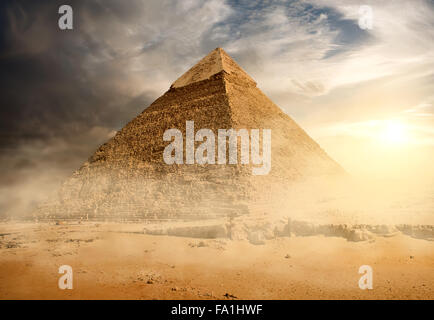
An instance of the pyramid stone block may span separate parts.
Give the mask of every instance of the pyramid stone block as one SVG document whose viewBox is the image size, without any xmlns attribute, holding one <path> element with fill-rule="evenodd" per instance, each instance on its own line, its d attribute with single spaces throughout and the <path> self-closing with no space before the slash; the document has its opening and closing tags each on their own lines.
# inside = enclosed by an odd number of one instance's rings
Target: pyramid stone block
<svg viewBox="0 0 434 320">
<path fill-rule="evenodd" d="M 256 82 L 221 49 L 217 48 L 210 53 L 172 84 L 169 90 L 124 127 L 111 139 L 100 147 L 62 186 L 56 196 L 38 209 L 37 215 L 45 217 L 86 217 L 108 219 L 193 219 L 240 215 L 250 213 L 253 202 L 261 197 L 268 185 L 291 182 L 310 177 L 342 174 L 343 170 L 296 123 L 257 88 Z M 265 176 L 252 175 L 252 164 L 193 164 L 165 164 L 163 157 L 164 149 L 169 143 L 162 138 L 166 130 L 175 128 L 181 131 L 185 139 L 187 121 L 194 121 L 195 131 L 206 127 L 216 133 L 221 129 L 272 129 L 271 160 L 271 172 Z"/>
</svg>

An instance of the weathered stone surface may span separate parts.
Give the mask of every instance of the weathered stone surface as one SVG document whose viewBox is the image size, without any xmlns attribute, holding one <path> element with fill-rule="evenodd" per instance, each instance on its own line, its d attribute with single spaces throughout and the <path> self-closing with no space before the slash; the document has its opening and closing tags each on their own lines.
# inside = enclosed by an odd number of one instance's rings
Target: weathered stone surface
<svg viewBox="0 0 434 320">
<path fill-rule="evenodd" d="M 349 241 L 356 242 L 373 240 L 377 236 L 387 237 L 396 235 L 401 232 L 412 237 L 434 241 L 434 235 L 433 227 L 428 225 L 417 225 L 419 226 L 405 225 L 394 226 L 386 225 L 377 225 L 315 224 L 311 222 L 287 219 L 280 219 L 272 221 L 266 221 L 265 217 L 251 216 L 244 216 L 228 221 L 222 220 L 218 221 L 202 222 L 186 222 L 173 224 L 168 222 L 164 223 L 160 223 L 145 227 L 144 233 L 154 235 L 170 235 L 197 238 L 228 238 L 232 240 L 246 240 L 255 245 L 265 244 L 266 240 L 274 239 L 279 237 L 300 236 L 313 236 L 322 235 L 328 237 L 336 237 L 343 238 Z"/>
<path fill-rule="evenodd" d="M 248 239 L 251 244 L 258 245 L 263 245 L 266 243 L 265 238 L 262 232 L 260 231 L 252 231 L 254 232 L 250 232 L 248 236 Z"/>
<path fill-rule="evenodd" d="M 246 240 L 248 237 L 248 231 L 246 227 L 244 225 L 240 224 L 232 224 L 231 223 L 230 228 L 229 236 L 231 240 Z"/>
<path fill-rule="evenodd" d="M 405 234 L 415 238 L 423 239 L 427 240 L 434 241 L 434 226 L 430 225 L 409 225 L 405 224 L 407 225 L 402 225 L 396 226 L 398 230 Z"/>
<path fill-rule="evenodd" d="M 92 155 L 87 162 L 64 183 L 55 197 L 39 208 L 36 215 L 44 217 L 87 217 L 95 219 L 124 219 L 128 220 L 153 219 L 197 219 L 215 217 L 239 216 L 250 212 L 248 204 L 262 198 L 276 181 L 285 183 L 311 176 L 340 174 L 344 171 L 297 124 L 258 89 L 255 82 L 219 47 L 177 80 L 166 93 L 155 101 Z M 269 176 L 253 176 L 251 164 L 216 165 L 212 164 L 201 165 L 193 164 L 167 165 L 163 159 L 163 150 L 170 143 L 163 140 L 165 130 L 177 128 L 186 136 L 186 121 L 194 121 L 195 131 L 206 127 L 216 133 L 221 129 L 272 129 L 271 157 L 273 162 Z"/>
<path fill-rule="evenodd" d="M 227 238 L 229 236 L 227 228 L 225 224 L 220 222 L 210 223 L 211 224 L 203 223 L 191 223 L 169 224 L 159 224 L 145 227 L 142 231 L 146 234 L 155 235 L 164 235 L 184 237 L 207 239 L 223 238 Z"/>
<path fill-rule="evenodd" d="M 286 220 L 279 220 L 273 223 L 273 228 L 274 236 L 277 237 L 289 237 L 291 236 L 290 225 L 290 221 Z"/>
<path fill-rule="evenodd" d="M 395 226 L 389 225 L 376 225 L 372 226 L 367 226 L 366 228 L 371 232 L 378 235 L 386 237 L 390 237 L 395 235 L 400 232 L 399 231 Z"/>
<path fill-rule="evenodd" d="M 346 237 L 348 241 L 352 241 L 356 242 L 360 241 L 364 241 L 368 240 L 373 239 L 373 235 L 368 231 L 364 229 L 352 229 L 350 230 L 349 230 Z"/>
<path fill-rule="evenodd" d="M 215 225 L 203 226 L 181 227 L 176 227 L 168 229 L 168 235 L 197 238 L 211 239 L 220 238 L 225 238 L 228 236 L 226 226 L 221 224 L 220 225 Z"/>
</svg>

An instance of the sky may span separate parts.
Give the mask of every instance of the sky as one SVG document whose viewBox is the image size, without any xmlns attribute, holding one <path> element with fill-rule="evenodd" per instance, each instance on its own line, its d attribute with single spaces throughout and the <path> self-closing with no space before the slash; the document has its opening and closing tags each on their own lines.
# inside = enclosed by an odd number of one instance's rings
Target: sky
<svg viewBox="0 0 434 320">
<path fill-rule="evenodd" d="M 434 133 L 434 1 L 422 0 L 359 1 L 347 0 L 242 1 L 200 0 L 169 1 L 165 0 L 73 0 L 69 1 L 7 0 L 0 3 L 0 212 L 19 211 L 36 204 L 76 169 L 104 142 L 167 90 L 174 81 L 211 50 L 220 46 L 237 61 L 255 80 L 262 91 L 298 123 L 337 161 L 349 172 L 357 176 L 373 175 L 385 179 L 416 177 L 433 177 Z M 58 8 L 65 3 L 71 5 L 74 13 L 74 30 L 60 30 L 58 26 Z M 369 6 L 372 11 L 372 29 L 360 28 L 361 5 Z"/>
</svg>

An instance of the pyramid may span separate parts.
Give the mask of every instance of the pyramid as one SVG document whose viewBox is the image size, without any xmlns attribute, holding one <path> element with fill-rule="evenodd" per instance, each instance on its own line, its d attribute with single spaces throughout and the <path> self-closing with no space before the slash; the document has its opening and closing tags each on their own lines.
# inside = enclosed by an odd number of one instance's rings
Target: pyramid
<svg viewBox="0 0 434 320">
<path fill-rule="evenodd" d="M 250 203 L 265 194 L 269 186 L 276 183 L 288 183 L 311 177 L 343 174 L 341 167 L 327 155 L 314 140 L 286 114 L 258 89 L 255 81 L 220 47 L 211 52 L 172 84 L 167 92 L 155 101 L 94 153 L 62 186 L 56 195 L 38 209 L 37 215 L 47 217 L 80 217 L 136 219 L 191 219 L 248 214 Z M 164 149 L 169 143 L 162 138 L 166 130 L 176 128 L 181 131 L 185 140 L 187 121 L 194 121 L 195 132 L 204 127 L 218 133 L 218 129 L 271 129 L 271 169 L 268 175 L 252 175 L 252 164 L 189 164 L 166 164 L 163 158 Z"/>
</svg>

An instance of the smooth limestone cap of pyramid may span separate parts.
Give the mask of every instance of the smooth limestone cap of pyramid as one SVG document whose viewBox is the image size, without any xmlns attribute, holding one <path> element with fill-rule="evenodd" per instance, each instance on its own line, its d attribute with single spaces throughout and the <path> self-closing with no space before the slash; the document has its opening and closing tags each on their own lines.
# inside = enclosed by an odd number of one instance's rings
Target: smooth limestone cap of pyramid
<svg viewBox="0 0 434 320">
<path fill-rule="evenodd" d="M 256 82 L 233 60 L 222 48 L 216 48 L 180 77 L 170 86 L 173 88 L 178 88 L 189 85 L 196 82 L 206 80 L 214 75 L 223 71 L 229 74 L 237 73 L 237 75 L 242 77 L 249 82 L 251 82 L 256 86 Z"/>
</svg>

